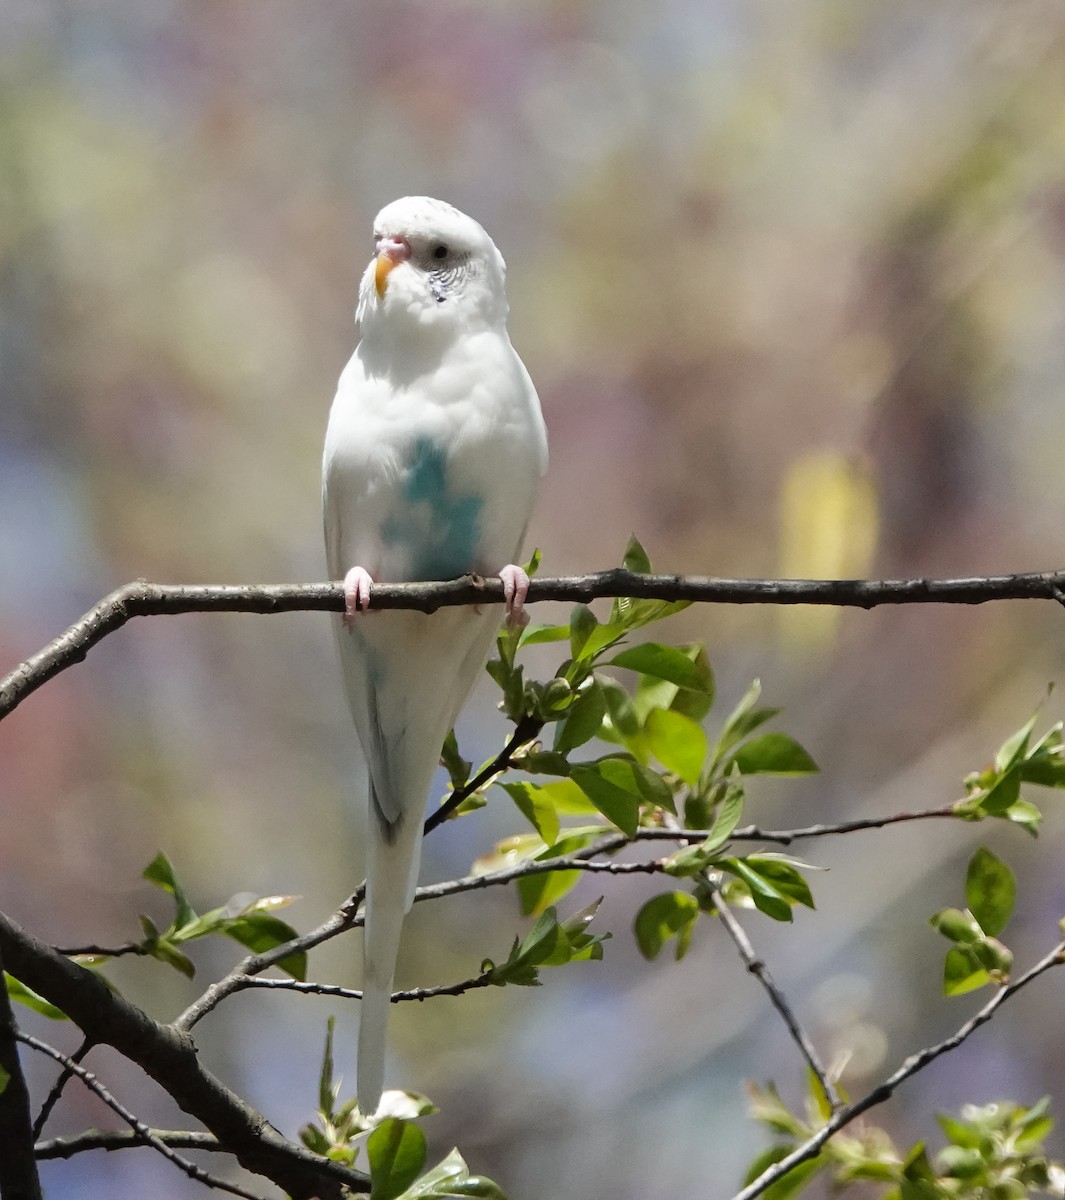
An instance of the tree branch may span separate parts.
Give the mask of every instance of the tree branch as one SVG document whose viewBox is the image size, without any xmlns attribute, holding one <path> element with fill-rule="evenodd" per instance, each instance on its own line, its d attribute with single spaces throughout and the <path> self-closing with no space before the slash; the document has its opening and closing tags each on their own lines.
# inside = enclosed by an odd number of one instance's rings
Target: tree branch
<svg viewBox="0 0 1065 1200">
<path fill-rule="evenodd" d="M 363 916 L 357 912 L 365 889 L 361 887 L 330 917 L 314 930 L 264 952 L 246 957 L 225 976 L 213 984 L 172 1023 L 175 1030 L 187 1032 L 229 995 L 246 987 L 245 977 L 257 975 L 294 953 L 311 949 L 347 930 L 363 925 Z M 617 874 L 642 872 L 649 873 L 661 869 L 658 863 L 595 863 L 588 861 L 598 854 L 612 852 L 630 843 L 627 835 L 608 833 L 591 845 L 572 855 L 546 860 L 529 860 L 515 867 L 483 875 L 466 876 L 460 879 L 418 888 L 414 897 L 414 902 L 438 899 L 491 886 L 500 886 L 522 877 L 556 870 L 577 869 L 608 871 Z"/>
<path fill-rule="evenodd" d="M 50 1138 L 46 1141 L 38 1141 L 33 1150 L 38 1163 L 50 1158 L 71 1158 L 90 1150 L 134 1150 L 145 1145 L 144 1138 L 133 1129 L 88 1129 L 70 1138 Z M 148 1129 L 153 1138 L 174 1150 L 194 1150 L 215 1151 L 224 1154 L 230 1153 L 212 1133 L 196 1133 L 187 1129 Z"/>
<path fill-rule="evenodd" d="M 722 923 L 749 971 L 757 978 L 785 1023 L 792 1037 L 817 1080 L 833 1111 L 839 1110 L 844 1104 L 814 1046 L 797 1019 L 784 995 L 775 983 L 764 960 L 757 956 L 745 931 L 730 909 L 718 887 L 713 885 L 704 874 L 704 879 L 710 886 L 710 893 Z"/>
<path fill-rule="evenodd" d="M 954 804 L 936 808 L 895 814 L 883 817 L 862 818 L 837 823 L 821 824 L 782 830 L 766 830 L 754 825 L 738 827 L 730 834 L 729 841 L 748 841 L 771 842 L 787 845 L 797 840 L 831 836 L 882 828 L 894 824 L 930 819 L 956 818 Z M 707 840 L 712 830 L 693 830 L 670 826 L 638 828 L 635 841 L 678 841 L 696 843 Z"/>
<path fill-rule="evenodd" d="M 427 834 L 450 817 L 467 798 L 490 784 L 495 777 L 510 767 L 516 754 L 537 737 L 543 728 L 544 722 L 530 716 L 526 716 L 517 722 L 513 733 L 502 750 L 475 776 L 460 788 L 456 788 L 437 809 L 428 816 L 424 823 L 423 834 Z"/>
<path fill-rule="evenodd" d="M 248 1200 L 264 1200 L 261 1196 L 217 1178 L 195 1164 L 177 1154 L 175 1150 L 156 1137 L 152 1130 L 116 1099 L 99 1081 L 94 1074 L 88 1071 L 73 1059 L 46 1043 L 28 1034 L 18 1033 L 18 1040 L 36 1050 L 49 1056 L 62 1065 L 65 1073 L 76 1076 L 116 1114 L 130 1126 L 142 1143 L 154 1149 L 193 1180 Z"/>
<path fill-rule="evenodd" d="M 100 1149 L 107 1151 L 144 1147 L 146 1143 L 142 1135 L 134 1130 L 110 1131 L 88 1130 L 72 1137 L 58 1137 L 37 1143 L 34 1148 L 36 1160 L 68 1159 L 80 1153 Z M 149 1132 L 155 1140 L 173 1149 L 187 1149 L 211 1152 L 230 1153 L 212 1134 L 193 1131 L 173 1131 L 150 1129 Z"/>
<path fill-rule="evenodd" d="M 977 1029 L 991 1019 L 995 1011 L 1012 996 L 1048 970 L 1065 962 L 1065 942 L 1062 942 L 1016 980 L 1003 987 L 975 1014 L 947 1038 L 908 1057 L 897 1070 L 860 1100 L 842 1108 L 816 1133 L 765 1171 L 749 1185 L 733 1196 L 731 1200 L 753 1200 L 798 1165 L 815 1157 L 834 1134 L 871 1108 L 888 1100 L 901 1084 L 942 1055 L 957 1048 Z"/>
<path fill-rule="evenodd" d="M 29 1098 L 16 1043 L 20 1036 L 4 981 L 4 954 L 0 947 L 0 1149 L 0 1196 L 5 1200 L 43 1200 L 33 1149 L 33 1138 Z"/>
<path fill-rule="evenodd" d="M 644 575 L 619 568 L 581 576 L 532 580 L 528 602 L 551 600 L 587 603 L 593 599 L 624 597 L 730 604 L 807 604 L 870 608 L 887 604 L 927 603 L 976 604 L 1005 599 L 1045 599 L 1065 604 L 1065 570 L 958 579 L 854 580 L 751 580 L 672 575 Z M 91 647 L 136 616 L 208 612 L 247 612 L 264 614 L 297 611 L 343 611 L 343 586 L 337 582 L 296 585 L 157 585 L 142 579 L 127 584 L 108 595 L 53 641 L 0 679 L 0 719 L 10 713 L 25 697 L 70 666 L 83 660 Z M 374 585 L 371 604 L 378 609 L 400 608 L 430 613 L 441 607 L 504 602 L 501 581 L 467 576 L 455 581 Z"/>
<path fill-rule="evenodd" d="M 265 1118 L 201 1066 L 193 1040 L 174 1027 L 161 1025 L 122 997 L 113 993 L 90 971 L 63 957 L 0 913 L 0 951 L 8 971 L 65 1012 L 89 1039 L 112 1046 L 161 1085 L 184 1110 L 203 1123 L 235 1156 L 246 1169 L 269 1178 L 295 1200 L 341 1200 L 343 1182 L 356 1191 L 368 1191 L 368 1180 L 360 1173 L 315 1155 L 279 1134 Z"/>
<path fill-rule="evenodd" d="M 32 1136 L 35 1141 L 39 1139 L 50 1115 L 61 1096 L 66 1085 L 75 1073 L 65 1065 L 50 1090 L 33 1124 Z M 70 1063 L 80 1064 L 95 1044 L 90 1038 L 84 1038 L 81 1044 L 70 1057 Z"/>
<path fill-rule="evenodd" d="M 362 990 L 334 985 L 300 981 L 290 978 L 265 978 L 244 975 L 236 978 L 236 990 L 255 988 L 296 992 L 304 994 L 355 1000 L 362 1000 Z M 432 987 L 411 989 L 392 993 L 391 1002 L 420 1001 L 442 996 L 457 996 L 476 989 L 492 986 L 489 974 L 485 973 L 457 983 Z"/>
</svg>

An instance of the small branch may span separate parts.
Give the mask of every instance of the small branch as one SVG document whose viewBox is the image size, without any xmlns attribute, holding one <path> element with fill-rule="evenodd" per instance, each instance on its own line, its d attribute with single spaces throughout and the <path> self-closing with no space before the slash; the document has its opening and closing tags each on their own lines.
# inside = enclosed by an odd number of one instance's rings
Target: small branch
<svg viewBox="0 0 1065 1200">
<path fill-rule="evenodd" d="M 19 1057 L 17 1041 L 21 1036 L 16 1024 L 5 982 L 3 955 L 0 951 L 0 1196 L 5 1200 L 43 1200 L 33 1149 L 34 1136 L 32 1130 L 29 1095 Z"/>
<path fill-rule="evenodd" d="M 96 1150 L 112 1151 L 144 1147 L 147 1142 L 137 1130 L 111 1131 L 89 1130 L 75 1136 L 55 1138 L 39 1142 L 35 1146 L 35 1156 L 38 1161 L 57 1159 L 68 1159 L 80 1153 Z M 229 1153 L 212 1134 L 203 1132 L 150 1129 L 149 1133 L 157 1141 L 170 1148 L 214 1152 Z"/>
<path fill-rule="evenodd" d="M 208 987 L 204 993 L 181 1013 L 173 1023 L 173 1028 L 180 1032 L 188 1032 L 230 994 L 240 990 L 245 986 L 241 980 L 249 976 L 255 976 L 273 966 L 291 954 L 309 950 L 339 934 L 362 923 L 362 918 L 354 913 L 358 903 L 357 893 L 336 912 L 316 929 L 262 953 L 248 956 L 239 963 L 225 976 Z"/>
<path fill-rule="evenodd" d="M 347 988 L 335 985 L 299 981 L 289 978 L 269 978 L 242 976 L 236 980 L 238 986 L 237 990 L 255 988 L 297 992 L 304 994 L 355 1000 L 362 1000 L 362 990 Z M 393 992 L 390 1002 L 421 1001 L 442 996 L 458 996 L 473 990 L 491 986 L 490 976 L 486 973 L 454 984 Z"/>
<path fill-rule="evenodd" d="M 213 984 L 172 1023 L 175 1030 L 187 1032 L 228 996 L 246 987 L 245 977 L 258 975 L 293 953 L 309 950 L 351 928 L 361 927 L 364 918 L 358 911 L 363 893 L 361 887 L 341 908 L 316 929 L 260 954 L 248 956 L 224 977 Z M 414 902 L 439 899 L 459 893 L 508 884 L 517 878 L 558 870 L 575 870 L 604 871 L 617 874 L 632 873 L 650 873 L 661 869 L 658 863 L 593 863 L 588 861 L 597 854 L 611 852 L 629 844 L 630 839 L 624 833 L 608 834 L 574 855 L 545 860 L 530 860 L 515 867 L 484 875 L 476 875 L 416 889 Z"/>
<path fill-rule="evenodd" d="M 871 1108 L 888 1100 L 901 1084 L 942 1055 L 957 1048 L 977 1029 L 988 1021 L 1002 1004 L 1035 979 L 1054 967 L 1065 963 L 1065 942 L 1062 942 L 1026 972 L 1011 983 L 1001 988 L 975 1015 L 965 1022 L 949 1037 L 908 1057 L 897 1070 L 860 1100 L 837 1111 L 823 1127 L 789 1154 L 770 1167 L 749 1185 L 733 1196 L 731 1200 L 753 1200 L 798 1165 L 815 1157 L 834 1134 Z"/>
<path fill-rule="evenodd" d="M 1012 599 L 1045 599 L 1062 603 L 1065 592 L 1065 570 L 1011 575 L 938 580 L 751 580 L 672 575 L 640 575 L 619 568 L 575 577 L 533 579 L 528 602 L 550 600 L 586 603 L 597 598 L 627 597 L 727 604 L 804 604 L 870 608 L 887 604 L 924 603 L 973 604 Z M 161 585 L 138 579 L 112 592 L 49 644 L 0 679 L 0 720 L 43 683 L 83 659 L 91 647 L 135 617 L 196 612 L 247 612 L 265 614 L 299 611 L 343 611 L 343 586 L 337 582 L 296 585 L 201 586 Z M 374 585 L 371 604 L 378 609 L 400 608 L 430 613 L 441 607 L 504 602 L 500 580 L 466 577 L 455 581 Z"/>
<path fill-rule="evenodd" d="M 471 780 L 453 792 L 425 821 L 422 834 L 427 834 L 450 817 L 455 810 L 470 796 L 485 787 L 498 775 L 509 767 L 518 751 L 535 739 L 543 729 L 543 722 L 527 716 L 518 722 L 513 733 L 501 752 L 492 760 Z"/>
<path fill-rule="evenodd" d="M 261 1196 L 217 1178 L 195 1164 L 177 1154 L 173 1149 L 156 1137 L 152 1130 L 116 1099 L 99 1081 L 94 1074 L 88 1071 L 74 1060 L 46 1043 L 28 1034 L 18 1033 L 18 1039 L 28 1046 L 49 1056 L 62 1065 L 65 1072 L 73 1074 L 117 1115 L 130 1126 L 143 1143 L 153 1148 L 190 1178 L 206 1185 L 249 1200 L 264 1200 Z"/>
<path fill-rule="evenodd" d="M 204 1068 L 192 1039 L 173 1027 L 161 1025 L 120 995 L 113 994 L 94 973 L 63 957 L 0 912 L 0 952 L 10 973 L 63 1010 L 91 1040 L 112 1046 L 162 1086 L 182 1109 L 197 1119 L 227 1147 L 247 1170 L 267 1177 L 294 1200 L 340 1200 L 343 1184 L 354 1191 L 368 1191 L 368 1181 L 360 1172 L 315 1155 L 302 1146 L 283 1137 L 266 1119 Z"/>
<path fill-rule="evenodd" d="M 730 836 L 730 841 L 754 841 L 771 842 L 787 845 L 796 840 L 824 837 L 882 828 L 894 824 L 930 819 L 956 818 L 955 808 L 953 804 L 937 808 L 896 814 L 883 817 L 864 818 L 832 824 L 819 824 L 787 830 L 765 830 L 753 825 L 736 828 Z M 691 830 L 673 826 L 641 828 L 637 830 L 635 841 L 651 841 L 655 840 L 696 843 L 706 840 L 710 836 L 711 830 Z"/>
<path fill-rule="evenodd" d="M 33 1124 L 32 1135 L 34 1141 L 39 1139 L 49 1117 L 69 1080 L 74 1077 L 74 1072 L 65 1066 L 50 1090 Z M 95 1044 L 91 1039 L 85 1038 L 69 1060 L 73 1063 L 80 1064 Z"/>
<path fill-rule="evenodd" d="M 792 1037 L 817 1080 L 833 1111 L 841 1110 L 843 1102 L 820 1059 L 814 1046 L 797 1019 L 785 997 L 775 983 L 764 960 L 757 956 L 744 930 L 725 901 L 719 889 L 711 883 L 710 893 L 723 925 L 735 945 L 749 972 L 757 978 L 767 993 L 771 1002 L 783 1019 Z"/>
<path fill-rule="evenodd" d="M 78 957 L 98 957 L 115 958 L 127 955 L 145 956 L 147 952 L 143 943 L 124 943 L 117 947 L 102 947 L 94 944 L 86 946 L 70 948 L 55 948 L 57 953 L 71 958 Z"/>
</svg>

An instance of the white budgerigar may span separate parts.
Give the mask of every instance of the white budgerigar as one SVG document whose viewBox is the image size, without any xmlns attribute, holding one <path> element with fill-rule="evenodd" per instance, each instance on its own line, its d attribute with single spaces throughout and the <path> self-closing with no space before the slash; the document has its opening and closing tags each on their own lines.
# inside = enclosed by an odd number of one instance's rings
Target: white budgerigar
<svg viewBox="0 0 1065 1200">
<path fill-rule="evenodd" d="M 324 521 L 329 577 L 345 579 L 347 610 L 337 627 L 345 690 L 370 773 L 363 988 L 358 1049 L 357 1088 L 360 1109 L 370 1115 L 377 1109 L 383 1085 L 387 1020 L 401 929 L 416 887 L 426 802 L 442 743 L 487 656 L 501 613 L 495 606 L 445 608 L 431 615 L 400 611 L 369 612 L 372 583 L 455 579 L 470 572 L 503 578 L 509 619 L 520 621 L 529 578 L 515 564 L 547 460 L 546 435 L 536 391 L 508 336 L 504 260 L 482 226 L 447 203 L 427 197 L 405 197 L 386 206 L 374 221 L 374 256 L 361 281 L 357 314 L 362 339 L 340 378 L 326 434 L 323 469 Z"/>
</svg>

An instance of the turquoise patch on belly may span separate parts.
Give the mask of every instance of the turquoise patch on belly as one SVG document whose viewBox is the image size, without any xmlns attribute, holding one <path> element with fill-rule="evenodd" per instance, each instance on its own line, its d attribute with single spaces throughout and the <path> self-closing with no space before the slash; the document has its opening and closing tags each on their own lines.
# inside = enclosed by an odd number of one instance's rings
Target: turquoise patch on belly
<svg viewBox="0 0 1065 1200">
<path fill-rule="evenodd" d="M 473 569 L 484 500 L 474 493 L 457 493 L 449 486 L 446 454 L 430 437 L 420 437 L 412 444 L 406 463 L 401 506 L 384 524 L 381 533 L 386 544 L 404 548 L 409 552 L 411 578 L 419 580 L 455 579 Z"/>
</svg>

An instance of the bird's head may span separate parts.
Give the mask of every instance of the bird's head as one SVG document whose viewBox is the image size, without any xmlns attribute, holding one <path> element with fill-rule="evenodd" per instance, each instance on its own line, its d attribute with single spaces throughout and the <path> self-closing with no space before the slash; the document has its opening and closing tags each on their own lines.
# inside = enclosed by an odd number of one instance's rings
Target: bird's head
<svg viewBox="0 0 1065 1200">
<path fill-rule="evenodd" d="M 374 223 L 374 255 L 362 278 L 356 317 L 365 334 L 379 319 L 444 330 L 450 326 L 465 330 L 480 324 L 491 326 L 506 323 L 505 261 L 481 225 L 451 205 L 429 197 L 404 197 L 382 208 Z"/>
</svg>

